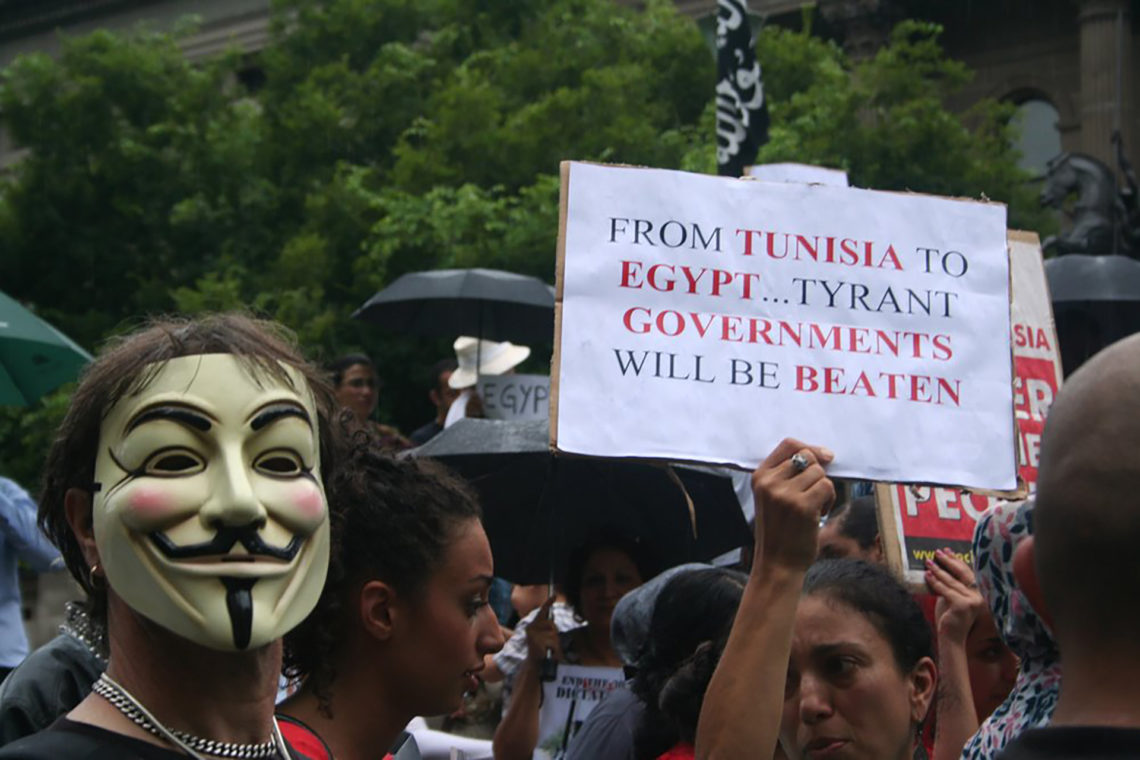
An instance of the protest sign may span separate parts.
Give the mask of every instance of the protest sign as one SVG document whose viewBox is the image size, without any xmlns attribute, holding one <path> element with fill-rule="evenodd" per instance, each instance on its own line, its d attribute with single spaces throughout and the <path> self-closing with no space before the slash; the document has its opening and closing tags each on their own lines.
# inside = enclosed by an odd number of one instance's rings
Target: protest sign
<svg viewBox="0 0 1140 760">
<path fill-rule="evenodd" d="M 570 740 L 596 705 L 610 692 L 616 688 L 624 688 L 624 672 L 619 668 L 580 666 L 559 664 L 555 680 L 543 684 L 543 702 L 540 710 L 538 741 L 533 756 L 534 760 L 557 760 L 563 757 Z"/>
<path fill-rule="evenodd" d="M 1012 337 L 1015 373 L 1014 394 L 1019 474 L 1029 488 L 1036 482 L 1041 436 L 1047 411 L 1061 383 L 1061 364 L 1041 250 L 1036 233 L 1009 232 L 1012 292 Z M 895 484 L 877 484 L 876 491 L 884 549 L 890 565 L 911 583 L 922 584 L 925 560 L 932 559 L 935 549 L 948 548 L 972 564 L 971 544 L 975 524 L 980 515 L 998 501 L 995 496 L 967 493 L 950 488 L 916 487 Z M 974 441 L 984 449 L 989 443 L 964 430 L 957 435 L 960 442 Z"/>
<path fill-rule="evenodd" d="M 659 170 L 563 163 L 551 439 L 559 449 L 572 453 L 722 463 L 751 469 L 786 435 L 828 447 L 837 454 L 829 470 L 834 476 L 1005 489 L 1016 486 L 1009 309 L 1009 272 L 1004 205 L 822 185 L 759 182 Z M 971 431 L 965 446 L 958 430 Z"/>
<path fill-rule="evenodd" d="M 797 163 L 774 163 L 749 166 L 746 175 L 765 181 L 772 181 L 814 183 L 834 185 L 845 187 L 849 185 L 847 173 L 842 170 Z"/>
<path fill-rule="evenodd" d="M 487 418 L 503 420 L 543 420 L 549 418 L 550 396 L 550 377 L 543 375 L 519 374 L 502 375 L 481 377 L 477 385 L 477 390 L 483 403 L 484 412 Z"/>
</svg>

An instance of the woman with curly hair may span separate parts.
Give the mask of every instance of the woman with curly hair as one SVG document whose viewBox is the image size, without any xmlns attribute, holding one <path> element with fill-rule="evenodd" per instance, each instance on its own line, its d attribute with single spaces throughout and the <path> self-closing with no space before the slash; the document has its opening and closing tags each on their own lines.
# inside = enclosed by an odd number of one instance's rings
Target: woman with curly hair
<svg viewBox="0 0 1140 760">
<path fill-rule="evenodd" d="M 357 432 L 356 444 L 327 484 L 334 538 L 327 583 L 315 611 L 286 638 L 286 674 L 303 679 L 298 691 L 278 708 L 283 729 L 295 747 L 310 757 L 361 760 L 381 757 L 413 716 L 448 713 L 459 707 L 464 693 L 476 689 L 484 655 L 499 650 L 504 640 L 487 600 L 493 573 L 492 557 L 475 499 L 461 482 L 437 464 L 419 459 L 395 460 L 384 454 L 372 438 Z"/>
</svg>

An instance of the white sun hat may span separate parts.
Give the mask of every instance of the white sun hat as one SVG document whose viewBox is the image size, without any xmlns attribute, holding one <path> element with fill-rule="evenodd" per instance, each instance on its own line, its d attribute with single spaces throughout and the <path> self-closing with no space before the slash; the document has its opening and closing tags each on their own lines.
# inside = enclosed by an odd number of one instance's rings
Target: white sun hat
<svg viewBox="0 0 1140 760">
<path fill-rule="evenodd" d="M 460 336 L 454 344 L 458 367 L 451 375 L 448 382 L 451 388 L 462 389 L 475 385 L 478 376 L 489 376 L 498 375 L 508 372 L 527 358 L 532 351 L 529 347 L 516 345 L 509 342 L 497 342 L 477 339 L 469 336 Z"/>
</svg>

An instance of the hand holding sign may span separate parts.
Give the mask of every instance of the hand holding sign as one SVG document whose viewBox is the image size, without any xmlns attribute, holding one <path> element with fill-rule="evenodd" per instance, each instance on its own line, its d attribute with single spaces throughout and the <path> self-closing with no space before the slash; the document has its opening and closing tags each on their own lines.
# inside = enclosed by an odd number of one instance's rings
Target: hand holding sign
<svg viewBox="0 0 1140 760">
<path fill-rule="evenodd" d="M 805 570 L 816 557 L 818 528 L 821 517 L 835 500 L 834 486 L 823 468 L 834 459 L 834 454 L 826 448 L 809 446 L 795 439 L 787 438 L 780 442 L 753 474 L 752 481 L 756 507 L 756 541 L 758 553 L 754 567 L 782 567 L 795 570 Z"/>
</svg>

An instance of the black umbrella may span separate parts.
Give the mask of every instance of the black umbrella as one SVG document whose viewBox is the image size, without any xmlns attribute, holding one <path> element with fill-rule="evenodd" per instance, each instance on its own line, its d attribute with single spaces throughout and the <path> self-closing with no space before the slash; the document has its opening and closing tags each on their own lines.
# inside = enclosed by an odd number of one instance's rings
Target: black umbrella
<svg viewBox="0 0 1140 760">
<path fill-rule="evenodd" d="M 1140 330 L 1140 262 L 1124 256 L 1068 254 L 1047 259 L 1045 263 L 1065 376 L 1070 374 L 1090 357 L 1109 344 Z"/>
<path fill-rule="evenodd" d="M 420 335 L 472 335 L 480 338 L 521 343 L 550 342 L 553 336 L 554 290 L 537 278 L 509 272 L 477 268 L 427 271 L 405 274 L 377 293 L 351 316 L 376 323 L 390 330 Z"/>
<path fill-rule="evenodd" d="M 410 454 L 438 459 L 467 479 L 479 493 L 484 510 L 484 523 L 492 546 L 497 575 L 518 583 L 543 583 L 564 570 L 570 552 L 596 530 L 615 530 L 640 541 L 657 570 L 687 561 L 707 560 L 752 541 L 730 477 L 696 468 L 658 465 L 624 460 L 570 457 L 550 452 L 548 422 L 462 419 Z"/>
</svg>

